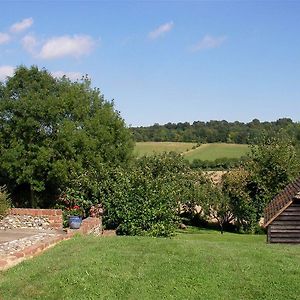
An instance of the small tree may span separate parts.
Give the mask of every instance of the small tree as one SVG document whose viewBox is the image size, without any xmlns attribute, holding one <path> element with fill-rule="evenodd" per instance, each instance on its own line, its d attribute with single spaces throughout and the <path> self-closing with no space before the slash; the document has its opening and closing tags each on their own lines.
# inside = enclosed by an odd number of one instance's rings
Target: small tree
<svg viewBox="0 0 300 300">
<path fill-rule="evenodd" d="M 232 210 L 230 199 L 227 194 L 222 191 L 221 185 L 216 185 L 210 182 L 208 182 L 203 186 L 202 191 L 203 191 L 202 196 L 204 199 L 202 202 L 204 206 L 205 213 L 210 220 L 213 219 L 217 220 L 220 229 L 222 235 L 224 231 L 224 227 L 230 224 L 230 222 L 234 220 L 234 216 Z"/>
<path fill-rule="evenodd" d="M 253 200 L 250 196 L 248 188 L 249 184 L 250 177 L 248 172 L 242 168 L 235 170 L 226 173 L 223 177 L 223 185 L 222 190 L 224 194 L 228 197 L 230 209 L 234 219 L 236 225 L 239 231 L 253 231 L 255 227 L 256 223 L 256 209 L 255 204 Z"/>
</svg>

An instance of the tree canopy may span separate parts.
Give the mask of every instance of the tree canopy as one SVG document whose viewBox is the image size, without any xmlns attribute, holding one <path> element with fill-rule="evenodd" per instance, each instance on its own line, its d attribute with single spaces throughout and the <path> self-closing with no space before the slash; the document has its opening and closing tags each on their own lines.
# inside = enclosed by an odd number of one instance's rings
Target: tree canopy
<svg viewBox="0 0 300 300">
<path fill-rule="evenodd" d="M 236 122 L 229 122 L 225 120 L 220 121 L 212 120 L 207 122 L 195 121 L 191 124 L 189 122 L 169 123 L 163 125 L 155 124 L 151 126 L 143 127 L 134 127 L 130 128 L 137 142 L 148 141 L 165 142 L 163 141 L 174 142 L 187 142 L 210 143 L 218 142 L 231 143 L 246 144 L 255 142 L 263 136 L 263 135 L 274 136 L 279 130 L 284 129 L 287 134 L 299 142 L 300 140 L 300 124 L 295 122 L 288 118 L 283 118 L 273 122 L 260 122 L 257 118 L 248 123 L 234 121 Z"/>
<path fill-rule="evenodd" d="M 132 155 L 133 145 L 131 135 L 119 113 L 114 108 L 113 102 L 106 101 L 98 89 L 92 88 L 90 80 L 86 77 L 80 81 L 74 82 L 65 77 L 59 79 L 52 77 L 46 69 L 41 70 L 34 66 L 30 68 L 21 66 L 16 69 L 15 74 L 4 83 L 0 85 L 0 161 L 1 181 L 14 190 L 21 186 L 29 190 L 31 203 L 24 203 L 33 206 L 40 205 L 38 198 L 32 195 L 37 192 L 41 193 L 49 187 L 53 190 L 62 187 L 75 177 L 90 169 L 100 170 L 105 166 L 121 165 L 127 162 Z"/>
</svg>

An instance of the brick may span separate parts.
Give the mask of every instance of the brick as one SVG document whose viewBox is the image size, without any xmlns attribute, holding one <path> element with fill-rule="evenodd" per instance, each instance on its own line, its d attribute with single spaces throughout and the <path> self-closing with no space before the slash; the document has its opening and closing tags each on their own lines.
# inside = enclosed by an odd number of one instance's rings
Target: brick
<svg viewBox="0 0 300 300">
<path fill-rule="evenodd" d="M 62 218 L 62 210 L 60 209 L 56 209 L 55 212 L 56 217 L 57 216 L 61 216 Z"/>
<path fill-rule="evenodd" d="M 35 246 L 30 246 L 26 248 L 23 250 L 23 252 L 25 256 L 29 256 L 32 255 L 38 251 L 38 248 Z"/>
<path fill-rule="evenodd" d="M 8 263 L 6 260 L 0 260 L 0 267 L 5 267 Z"/>
<path fill-rule="evenodd" d="M 17 257 L 15 258 L 20 258 L 25 256 L 25 254 L 21 251 L 14 253 L 13 256 Z"/>
<path fill-rule="evenodd" d="M 36 215 L 33 213 L 35 212 L 30 209 L 24 209 L 23 213 L 22 214 L 27 215 Z M 20 212 L 17 214 L 21 214 L 21 212 L 20 210 Z"/>
</svg>

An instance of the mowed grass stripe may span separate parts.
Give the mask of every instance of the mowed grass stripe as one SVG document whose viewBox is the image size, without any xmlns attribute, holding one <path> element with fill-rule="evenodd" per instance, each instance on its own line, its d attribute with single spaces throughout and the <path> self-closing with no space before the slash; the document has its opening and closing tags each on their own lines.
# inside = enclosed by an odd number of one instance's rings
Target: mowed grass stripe
<svg viewBox="0 0 300 300">
<path fill-rule="evenodd" d="M 280 245 L 266 245 L 265 236 L 243 235 L 213 232 L 202 230 L 197 230 L 192 234 L 180 234 L 173 238 L 121 237 L 102 238 L 89 236 L 76 238 L 62 243 L 38 257 L 24 262 L 14 268 L 0 274 L 0 299 L 162 299 L 299 299 L 300 289 L 299 281 L 300 271 L 300 246 Z"/>
<path fill-rule="evenodd" d="M 134 153 L 139 157 L 146 155 L 150 155 L 156 153 L 170 152 L 172 151 L 178 153 L 182 153 L 191 150 L 193 146 L 196 146 L 196 143 L 171 142 L 137 142 L 135 146 Z"/>
</svg>

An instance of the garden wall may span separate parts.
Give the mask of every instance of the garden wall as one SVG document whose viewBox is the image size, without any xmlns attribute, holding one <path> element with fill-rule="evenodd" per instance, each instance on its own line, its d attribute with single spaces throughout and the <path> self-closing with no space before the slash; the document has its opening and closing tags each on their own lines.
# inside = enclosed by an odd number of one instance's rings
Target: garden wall
<svg viewBox="0 0 300 300">
<path fill-rule="evenodd" d="M 61 209 L 38 209 L 16 208 L 12 208 L 7 216 L 3 218 L 0 222 L 0 228 L 7 229 L 19 228 L 26 229 L 24 228 L 41 229 L 62 229 L 63 220 L 62 211 Z"/>
</svg>

